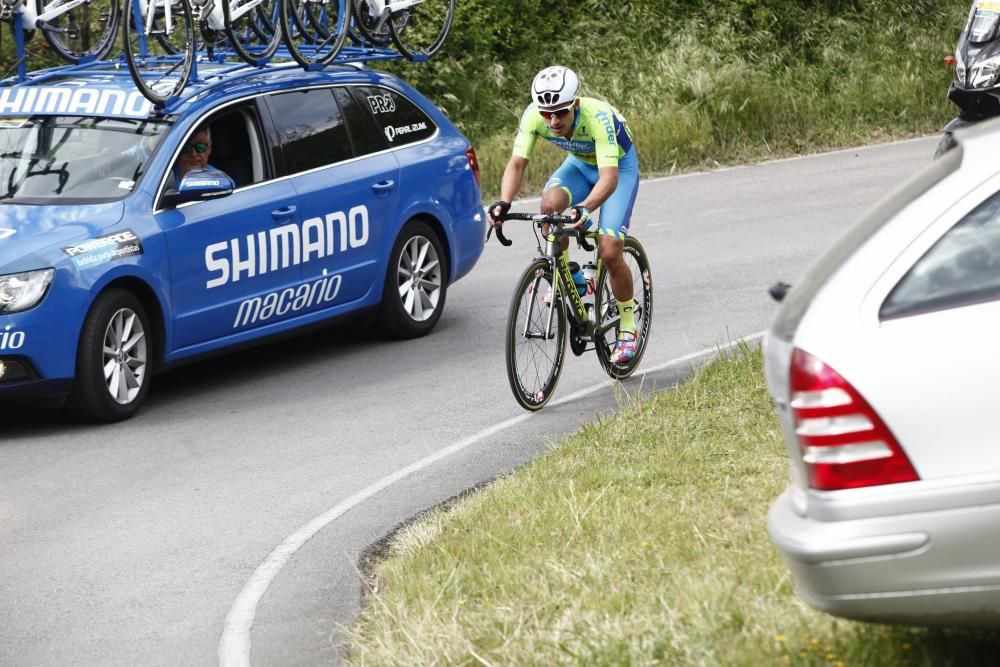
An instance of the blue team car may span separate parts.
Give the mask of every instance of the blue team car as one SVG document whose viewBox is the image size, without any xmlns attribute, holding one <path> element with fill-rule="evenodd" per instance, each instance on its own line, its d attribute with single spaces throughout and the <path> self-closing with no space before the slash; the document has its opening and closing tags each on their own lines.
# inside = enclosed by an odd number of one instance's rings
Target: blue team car
<svg viewBox="0 0 1000 667">
<path fill-rule="evenodd" d="M 379 330 L 400 339 L 428 334 L 441 316 L 448 286 L 471 270 L 483 250 L 485 228 L 475 150 L 439 109 L 399 78 L 361 66 L 339 66 L 307 73 L 295 65 L 218 69 L 205 65 L 200 78 L 164 108 L 154 108 L 132 85 L 127 72 L 92 74 L 64 67 L 17 85 L 0 86 L 0 400 L 63 395 L 71 412 L 94 421 L 116 421 L 132 416 L 146 397 L 155 371 L 178 362 L 341 316 L 373 315 Z M 178 167 L 183 154 L 206 156 L 206 165 L 185 171 Z"/>
</svg>

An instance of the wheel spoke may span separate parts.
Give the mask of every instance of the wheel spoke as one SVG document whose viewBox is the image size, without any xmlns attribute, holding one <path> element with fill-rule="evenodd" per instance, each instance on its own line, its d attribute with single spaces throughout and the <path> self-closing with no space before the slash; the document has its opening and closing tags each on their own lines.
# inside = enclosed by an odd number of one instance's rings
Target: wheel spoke
<svg viewBox="0 0 1000 667">
<path fill-rule="evenodd" d="M 118 400 L 121 381 L 121 369 L 119 364 L 114 363 L 110 377 L 108 381 L 108 388 L 111 395 Z"/>
<path fill-rule="evenodd" d="M 136 335 L 132 337 L 127 341 L 123 347 L 123 351 L 128 352 L 132 350 L 144 337 L 144 332 L 140 331 L 136 333 Z"/>
</svg>

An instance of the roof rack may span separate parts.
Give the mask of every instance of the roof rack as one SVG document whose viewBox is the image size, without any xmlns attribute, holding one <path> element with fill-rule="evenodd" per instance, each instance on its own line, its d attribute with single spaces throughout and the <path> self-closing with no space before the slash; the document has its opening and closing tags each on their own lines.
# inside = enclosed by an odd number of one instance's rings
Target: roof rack
<svg viewBox="0 0 1000 667">
<path fill-rule="evenodd" d="M 197 90 L 192 96 L 200 96 L 226 84 L 233 74 L 243 74 L 266 69 L 301 69 L 300 65 L 292 59 L 286 48 L 282 47 L 272 56 L 258 65 L 252 65 L 242 61 L 233 62 L 235 55 L 228 51 L 221 51 L 211 54 L 201 51 L 196 55 L 188 85 L 197 84 Z M 57 79 L 95 77 L 132 78 L 123 54 L 119 54 L 116 58 L 101 60 L 86 58 L 75 64 L 68 64 L 31 72 L 27 71 L 22 60 L 14 66 L 19 72 L 14 76 L 0 80 L 0 87 L 38 86 Z M 399 60 L 406 58 L 399 52 L 392 49 L 376 47 L 344 46 L 329 66 L 356 64 L 366 65 L 371 62 Z M 186 98 L 180 95 L 171 98 L 158 110 L 162 113 L 169 113 Z M 199 73 L 198 65 L 230 65 L 227 67 L 213 67 L 206 73 Z M 325 67 L 318 63 L 305 69 L 305 71 L 321 71 Z M 427 55 L 417 55 L 410 59 L 414 63 L 428 60 Z M 272 64 L 275 59 L 289 61 Z"/>
</svg>

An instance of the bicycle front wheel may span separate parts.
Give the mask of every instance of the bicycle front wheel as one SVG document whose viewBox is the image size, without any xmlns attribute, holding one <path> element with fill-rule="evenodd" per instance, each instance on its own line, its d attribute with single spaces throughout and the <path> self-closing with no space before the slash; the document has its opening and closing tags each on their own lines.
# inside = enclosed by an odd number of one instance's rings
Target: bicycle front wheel
<svg viewBox="0 0 1000 667">
<path fill-rule="evenodd" d="M 119 0 L 88 0 L 65 11 L 60 11 L 60 6 L 68 4 L 62 0 L 34 0 L 39 17 L 37 25 L 52 48 L 60 57 L 69 62 L 76 63 L 88 57 L 99 59 L 103 58 L 110 52 L 118 25 L 119 15 Z"/>
<path fill-rule="evenodd" d="M 222 0 L 225 28 L 233 49 L 242 60 L 252 65 L 257 65 L 271 58 L 276 51 L 281 40 L 281 33 L 272 26 L 268 31 L 266 17 L 272 16 L 273 0 L 269 4 L 267 0 L 256 5 L 246 0 Z"/>
<path fill-rule="evenodd" d="M 520 278 L 509 309 L 506 337 L 506 367 L 509 383 L 516 400 L 526 410 L 534 411 L 544 407 L 551 397 L 559 380 L 565 356 L 565 346 L 567 335 L 567 322 L 564 302 L 561 297 L 549 262 L 539 259 L 532 263 Z"/>
<path fill-rule="evenodd" d="M 651 332 L 653 303 L 653 286 L 648 258 L 641 244 L 635 238 L 629 237 L 625 240 L 623 255 L 625 264 L 632 278 L 635 303 L 634 316 L 636 325 L 637 345 L 635 355 L 627 362 L 620 364 L 611 362 L 610 357 L 614 350 L 618 327 L 610 323 L 617 321 L 620 316 L 617 301 L 611 289 L 610 278 L 606 268 L 602 265 L 598 275 L 595 302 L 599 330 L 607 327 L 604 333 L 595 335 L 595 349 L 602 367 L 609 376 L 617 380 L 629 377 L 637 369 L 645 350 Z"/>
<path fill-rule="evenodd" d="M 158 106 L 162 106 L 171 98 L 179 94 L 186 84 L 193 70 L 195 34 L 191 6 L 187 0 L 127 0 L 124 7 L 124 23 L 123 38 L 126 61 L 135 84 L 144 96 Z"/>
<path fill-rule="evenodd" d="M 389 22 L 390 35 L 398 50 L 411 60 L 419 56 L 430 56 L 439 50 L 444 43 L 451 26 L 455 10 L 455 0 L 425 0 L 393 14 Z"/>
<path fill-rule="evenodd" d="M 280 0 L 283 40 L 294 59 L 304 68 L 309 70 L 323 67 L 333 61 L 346 40 L 350 20 L 350 11 L 346 0 Z"/>
</svg>

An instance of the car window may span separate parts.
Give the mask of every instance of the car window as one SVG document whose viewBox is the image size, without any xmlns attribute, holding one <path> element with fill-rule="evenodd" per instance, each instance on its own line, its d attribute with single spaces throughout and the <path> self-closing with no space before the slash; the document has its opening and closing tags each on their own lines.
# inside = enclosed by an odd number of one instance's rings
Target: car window
<svg viewBox="0 0 1000 667">
<path fill-rule="evenodd" d="M 235 186 L 239 188 L 259 182 L 266 178 L 259 140 L 259 123 L 255 108 L 252 104 L 240 104 L 212 117 L 209 122 L 212 140 L 211 165 L 223 171 L 233 179 Z"/>
<path fill-rule="evenodd" d="M 902 186 L 882 200 L 851 226 L 813 262 L 788 293 L 770 330 L 782 340 L 791 341 L 800 321 L 817 292 L 833 273 L 860 247 L 897 214 L 945 178 L 956 171 L 961 164 L 963 154 L 962 147 L 958 146 L 914 176 Z"/>
<path fill-rule="evenodd" d="M 330 87 L 270 95 L 269 99 L 272 121 L 277 131 L 285 166 L 284 173 L 293 174 L 339 162 L 350 158 L 352 153 L 343 117 Z"/>
<path fill-rule="evenodd" d="M 880 318 L 887 319 L 952 308 L 1000 299 L 1000 191 L 982 203 L 949 230 L 914 265 L 892 291 L 880 310 Z"/>
<path fill-rule="evenodd" d="M 130 194 L 144 173 L 150 159 L 170 125 L 160 121 L 60 116 L 34 116 L 23 118 L 7 118 L 0 121 L 0 202 L 45 204 L 54 203 L 90 203 L 120 199 Z"/>
<path fill-rule="evenodd" d="M 437 126 L 416 104 L 398 92 L 386 88 L 361 86 L 357 90 L 373 115 L 390 146 L 395 147 L 420 141 L 434 135 Z"/>
<path fill-rule="evenodd" d="M 339 87 L 334 89 L 336 97 L 345 118 L 356 156 L 360 156 L 380 151 L 386 149 L 388 145 L 382 130 L 377 124 L 365 105 L 364 96 L 356 99 L 346 87 Z"/>
</svg>

